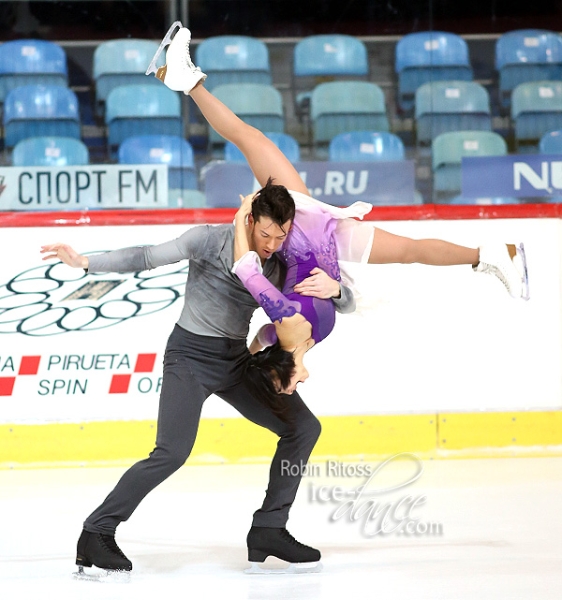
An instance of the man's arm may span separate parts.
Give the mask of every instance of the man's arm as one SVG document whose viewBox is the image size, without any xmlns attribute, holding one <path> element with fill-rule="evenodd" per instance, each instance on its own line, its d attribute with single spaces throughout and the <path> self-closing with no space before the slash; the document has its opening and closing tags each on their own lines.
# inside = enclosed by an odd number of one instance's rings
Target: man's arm
<svg viewBox="0 0 562 600">
<path fill-rule="evenodd" d="M 356 302 L 352 290 L 348 287 L 340 283 L 340 297 L 333 297 L 332 300 L 337 312 L 344 314 L 348 314 L 354 312 L 356 309 Z"/>
<path fill-rule="evenodd" d="M 175 263 L 185 259 L 195 258 L 208 239 L 208 226 L 191 228 L 178 238 L 158 245 L 130 247 L 98 254 L 94 254 L 87 257 L 76 252 L 69 245 L 60 243 L 42 246 L 41 251 L 45 255 L 42 260 L 57 259 L 72 267 L 82 268 L 91 273 L 116 272 L 121 273 L 136 272 L 154 268 L 167 264 Z"/>
</svg>

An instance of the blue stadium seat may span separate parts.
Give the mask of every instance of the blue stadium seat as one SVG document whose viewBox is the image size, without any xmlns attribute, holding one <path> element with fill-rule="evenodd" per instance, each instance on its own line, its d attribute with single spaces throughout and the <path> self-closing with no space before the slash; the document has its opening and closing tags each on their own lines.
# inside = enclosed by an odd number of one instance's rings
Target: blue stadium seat
<svg viewBox="0 0 562 600">
<path fill-rule="evenodd" d="M 535 29 L 525 29 L 512 31 L 504 34 L 498 39 L 495 49 L 495 67 L 499 74 L 500 103 L 505 108 L 510 108 L 512 91 L 520 84 L 532 81 L 555 80 L 562 80 L 562 36 L 550 31 Z"/>
<path fill-rule="evenodd" d="M 68 86 L 68 75 L 66 55 L 62 47 L 52 42 L 42 40 L 26 39 L 6 42 L 0 45 L 0 103 L 5 101 L 6 96 L 12 89 L 25 85 L 51 85 Z"/>
<path fill-rule="evenodd" d="M 216 36 L 205 39 L 197 46 L 195 52 L 196 63 L 208 77 L 204 85 L 211 91 L 218 86 L 231 83 L 257 83 L 270 85 L 272 82 L 268 48 L 265 43 L 255 38 L 244 36 Z"/>
<path fill-rule="evenodd" d="M 403 160 L 405 157 L 405 150 L 402 140 L 397 136 L 391 133 L 385 132 L 359 131 L 352 131 L 354 132 L 343 133 L 336 136 L 331 140 L 328 148 L 330 161 L 388 161 Z"/>
<path fill-rule="evenodd" d="M 542 154 L 562 154 L 562 129 L 551 131 L 544 134 L 541 138 L 539 144 L 539 152 Z"/>
<path fill-rule="evenodd" d="M 123 85 L 139 84 L 150 85 L 162 85 L 162 83 L 154 77 L 146 77 L 145 72 L 159 46 L 157 42 L 139 39 L 119 39 L 103 42 L 95 48 L 93 59 L 93 77 L 95 84 L 96 112 L 103 115 L 103 108 L 109 94 L 114 88 Z M 164 65 L 165 54 L 161 53 L 157 66 Z"/>
<path fill-rule="evenodd" d="M 425 83 L 416 90 L 415 111 L 417 142 L 420 144 L 429 143 L 440 134 L 450 131 L 491 130 L 491 117 L 490 100 L 487 90 L 481 85 L 475 82 L 459 81 Z"/>
<path fill-rule="evenodd" d="M 449 200 L 452 194 L 458 194 L 461 190 L 461 163 L 463 157 L 478 156 L 499 156 L 507 154 L 507 145 L 504 139 L 499 134 L 489 131 L 459 131 L 444 133 L 436 137 L 432 143 L 432 163 L 434 195 L 434 201 L 445 197 Z"/>
<path fill-rule="evenodd" d="M 387 117 L 384 93 L 380 87 L 372 82 L 358 81 L 334 81 L 320 84 L 314 88 L 311 98 L 311 117 L 314 147 L 317 153 L 321 154 L 323 150 L 327 150 L 328 145 L 332 138 L 341 133 L 352 131 L 367 130 L 383 132 L 389 130 L 389 122 Z"/>
<path fill-rule="evenodd" d="M 174 135 L 183 137 L 183 125 L 179 94 L 172 91 L 163 85 L 158 86 L 134 84 L 116 87 L 109 93 L 106 103 L 105 120 L 108 130 L 108 145 L 112 156 L 116 156 L 117 147 L 127 138 L 139 135 Z"/>
<path fill-rule="evenodd" d="M 547 132 L 562 128 L 562 81 L 539 81 L 520 84 L 513 91 L 511 105 L 511 117 L 514 125 L 515 141 L 518 148 L 522 144 L 531 143 L 535 144 Z"/>
<path fill-rule="evenodd" d="M 77 98 L 73 91 L 63 86 L 28 85 L 16 88 L 9 92 L 5 100 L 3 118 L 5 138 L 4 142 L 6 147 L 13 147 L 21 140 L 29 137 L 54 136 L 80 138 L 81 130 L 78 102 Z"/>
<path fill-rule="evenodd" d="M 416 91 L 420 85 L 434 81 L 470 81 L 474 78 L 470 61 L 468 47 L 464 39 L 455 34 L 436 31 L 427 31 L 409 34 L 403 37 L 396 46 L 395 53 L 395 70 L 398 76 L 398 104 L 401 110 L 407 112 L 413 110 Z"/>
<path fill-rule="evenodd" d="M 49 136 L 51 137 L 35 137 L 22 140 L 15 145 L 12 154 L 12 165 L 18 167 L 33 166 L 62 167 L 74 165 L 85 165 L 89 164 L 89 152 L 87 147 L 81 140 L 74 138 Z"/>
<path fill-rule="evenodd" d="M 272 140 L 288 159 L 290 161 L 294 163 L 300 161 L 300 147 L 297 140 L 293 137 L 287 134 L 281 133 L 274 133 L 266 132 L 265 135 Z M 246 163 L 246 159 L 240 150 L 235 145 L 230 142 L 226 142 L 224 150 L 224 157 L 227 162 Z"/>
<path fill-rule="evenodd" d="M 245 122 L 255 127 L 261 131 L 265 131 L 283 134 L 285 125 L 282 98 L 278 90 L 268 84 L 244 83 L 238 84 L 225 84 L 214 88 L 213 94 L 226 105 Z M 209 128 L 209 143 L 214 144 L 220 144 L 226 141 L 211 128 Z"/>
<path fill-rule="evenodd" d="M 192 146 L 188 141 L 178 135 L 142 135 L 127 138 L 120 144 L 117 157 L 120 164 L 164 164 L 168 166 L 168 188 L 172 190 L 191 189 L 198 189 L 198 182 Z"/>
<path fill-rule="evenodd" d="M 368 77 L 369 73 L 368 53 L 365 44 L 360 40 L 352 36 L 339 34 L 330 34 L 326 35 L 314 35 L 303 38 L 294 46 L 293 57 L 292 81 L 297 117 L 308 113 L 311 95 L 312 91 L 319 83 L 350 78 L 356 78 Z M 305 90 L 299 93 L 298 89 Z"/>
</svg>

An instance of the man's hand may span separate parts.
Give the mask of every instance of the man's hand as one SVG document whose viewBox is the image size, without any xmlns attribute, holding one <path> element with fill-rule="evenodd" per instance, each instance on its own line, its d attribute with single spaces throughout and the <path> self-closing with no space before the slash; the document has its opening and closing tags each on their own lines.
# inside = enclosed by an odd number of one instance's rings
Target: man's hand
<svg viewBox="0 0 562 600">
<path fill-rule="evenodd" d="M 41 247 L 41 253 L 46 254 L 42 260 L 57 259 L 71 267 L 87 269 L 89 264 L 88 258 L 77 253 L 73 248 L 66 244 L 60 243 L 46 245 Z"/>
<path fill-rule="evenodd" d="M 324 271 L 317 267 L 310 272 L 310 276 L 305 279 L 300 283 L 294 286 L 294 291 L 303 295 L 325 299 L 338 298 L 341 292 L 339 282 L 333 279 Z"/>
</svg>

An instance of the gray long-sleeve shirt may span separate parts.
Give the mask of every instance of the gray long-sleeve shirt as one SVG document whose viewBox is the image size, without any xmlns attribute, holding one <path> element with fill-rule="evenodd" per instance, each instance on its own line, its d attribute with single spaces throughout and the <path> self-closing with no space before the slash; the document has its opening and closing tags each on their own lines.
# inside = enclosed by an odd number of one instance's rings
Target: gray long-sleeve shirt
<svg viewBox="0 0 562 600">
<path fill-rule="evenodd" d="M 248 334 L 250 320 L 258 305 L 236 275 L 232 273 L 234 245 L 234 225 L 206 225 L 191 228 L 174 240 L 153 246 L 130 247 L 101 254 L 89 256 L 88 273 L 117 272 L 121 273 L 141 271 L 189 259 L 189 271 L 186 284 L 184 305 L 178 323 L 183 329 L 196 334 L 214 337 L 225 337 L 233 339 L 245 339 Z M 264 264 L 264 276 L 277 287 L 281 288 L 285 275 L 285 267 L 275 255 Z M 352 312 L 355 307 L 353 295 L 347 287 L 341 285 L 341 297 L 333 300 L 337 311 Z"/>
</svg>

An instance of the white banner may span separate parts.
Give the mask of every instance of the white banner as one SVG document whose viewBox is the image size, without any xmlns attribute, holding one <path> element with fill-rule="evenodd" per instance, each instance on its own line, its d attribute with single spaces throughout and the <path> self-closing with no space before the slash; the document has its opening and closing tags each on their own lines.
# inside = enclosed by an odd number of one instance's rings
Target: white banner
<svg viewBox="0 0 562 600">
<path fill-rule="evenodd" d="M 85 208 L 165 208 L 168 204 L 168 169 L 166 165 L 113 165 L 112 164 L 59 167 L 0 167 L 0 211 L 23 210 L 79 210 Z"/>
<path fill-rule="evenodd" d="M 339 315 L 333 333 L 304 357 L 311 377 L 298 388 L 305 401 L 317 415 L 380 414 L 414 412 L 540 409 L 560 408 L 562 395 L 561 276 L 561 227 L 559 219 L 474 220 L 381 222 L 381 228 L 405 236 L 441 238 L 471 246 L 490 240 L 525 241 L 529 264 L 531 300 L 527 302 L 511 300 L 498 279 L 473 273 L 470 266 L 432 267 L 417 265 L 351 265 L 361 295 L 359 311 L 352 315 Z M 0 264 L 0 423 L 73 422 L 156 418 L 165 343 L 181 311 L 188 263 L 181 263 L 142 273 L 88 275 L 59 263 L 42 262 L 38 247 L 46 242 L 65 241 L 84 254 L 128 246 L 153 244 L 175 238 L 187 229 L 185 225 L 155 225 L 147 226 L 36 228 L 1 228 L 3 259 Z M 214 396 L 204 406 L 204 417 L 240 416 L 232 408 Z M 251 325 L 251 336 L 267 317 L 258 309 Z"/>
</svg>

